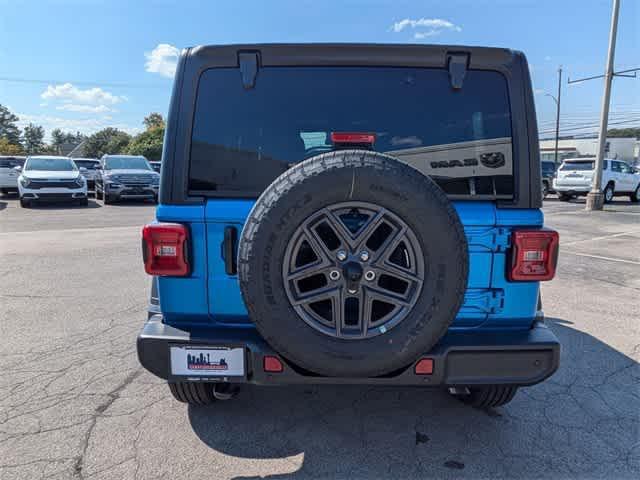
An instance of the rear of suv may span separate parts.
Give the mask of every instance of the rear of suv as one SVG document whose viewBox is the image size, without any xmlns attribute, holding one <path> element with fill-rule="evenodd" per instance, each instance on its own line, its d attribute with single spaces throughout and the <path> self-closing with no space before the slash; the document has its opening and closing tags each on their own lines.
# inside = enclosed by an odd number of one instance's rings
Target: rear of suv
<svg viewBox="0 0 640 480">
<path fill-rule="evenodd" d="M 318 45 L 257 45 L 196 47 L 183 51 L 177 68 L 165 139 L 157 220 L 142 229 L 144 269 L 153 276 L 149 316 L 137 340 L 138 357 L 145 368 L 167 381 L 176 400 L 201 405 L 231 397 L 239 385 L 362 384 L 446 388 L 467 403 L 483 408 L 509 403 L 519 387 L 538 383 L 553 374 L 559 365 L 559 341 L 544 323 L 539 284 L 554 277 L 559 235 L 543 226 L 538 138 L 530 77 L 524 54 L 504 49 L 447 46 L 322 44 Z"/>
<path fill-rule="evenodd" d="M 561 201 L 568 201 L 573 197 L 586 195 L 591 189 L 595 172 L 595 158 L 577 158 L 564 160 L 557 173 L 557 177 L 554 181 L 553 187 Z M 631 201 L 635 203 L 640 201 L 640 174 L 636 173 L 626 162 L 606 158 L 603 162 L 603 170 L 601 186 L 606 204 L 611 202 L 615 196 L 629 196 Z"/>
</svg>

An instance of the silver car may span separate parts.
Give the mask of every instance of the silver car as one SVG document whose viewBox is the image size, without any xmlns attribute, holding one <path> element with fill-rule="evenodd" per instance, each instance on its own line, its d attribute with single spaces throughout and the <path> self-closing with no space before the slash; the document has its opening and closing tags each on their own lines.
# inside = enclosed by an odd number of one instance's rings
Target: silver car
<svg viewBox="0 0 640 480">
<path fill-rule="evenodd" d="M 74 162 L 83 175 L 87 182 L 87 186 L 88 190 L 94 190 L 96 177 L 99 175 L 99 168 L 100 162 L 98 159 L 86 158 L 73 158 Z"/>
</svg>

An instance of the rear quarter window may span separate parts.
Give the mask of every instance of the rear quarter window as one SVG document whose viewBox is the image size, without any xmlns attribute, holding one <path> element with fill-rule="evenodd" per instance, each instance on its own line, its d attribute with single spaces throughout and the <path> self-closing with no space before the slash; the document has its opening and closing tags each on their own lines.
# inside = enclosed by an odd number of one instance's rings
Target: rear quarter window
<svg viewBox="0 0 640 480">
<path fill-rule="evenodd" d="M 243 89 L 238 69 L 220 68 L 206 70 L 200 77 L 191 140 L 189 186 L 190 192 L 217 195 L 231 194 L 252 197 L 258 196 L 274 179 L 293 165 L 307 158 L 333 149 L 330 139 L 331 132 L 370 132 L 376 135 L 374 150 L 392 155 L 430 176 L 449 194 L 511 198 L 514 192 L 511 118 L 506 80 L 499 72 L 468 70 L 462 90 L 453 90 L 447 71 L 441 69 L 384 67 L 266 67 L 259 70 L 254 89 Z"/>
</svg>

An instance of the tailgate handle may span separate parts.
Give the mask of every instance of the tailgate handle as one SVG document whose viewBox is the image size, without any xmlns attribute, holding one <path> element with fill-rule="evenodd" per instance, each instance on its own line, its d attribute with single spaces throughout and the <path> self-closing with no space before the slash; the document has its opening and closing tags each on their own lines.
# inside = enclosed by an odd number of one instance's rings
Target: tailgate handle
<svg viewBox="0 0 640 480">
<path fill-rule="evenodd" d="M 237 272 L 236 253 L 237 239 L 238 233 L 236 227 L 228 226 L 224 228 L 224 239 L 222 245 L 222 256 L 224 260 L 225 268 L 225 272 L 229 275 L 235 275 Z"/>
</svg>

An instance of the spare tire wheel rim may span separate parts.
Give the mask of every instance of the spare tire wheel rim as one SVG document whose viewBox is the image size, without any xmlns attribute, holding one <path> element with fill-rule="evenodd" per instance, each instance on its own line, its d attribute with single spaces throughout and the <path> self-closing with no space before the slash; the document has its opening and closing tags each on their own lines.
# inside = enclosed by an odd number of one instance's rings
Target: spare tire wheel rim
<svg viewBox="0 0 640 480">
<path fill-rule="evenodd" d="M 420 296 L 426 273 L 423 250 L 411 227 L 393 212 L 376 204 L 352 201 L 333 204 L 321 209 L 310 216 L 298 226 L 287 245 L 283 265 L 283 281 L 287 297 L 299 317 L 311 327 L 331 337 L 350 340 L 369 338 L 383 334 L 404 320 L 411 311 Z"/>
</svg>

